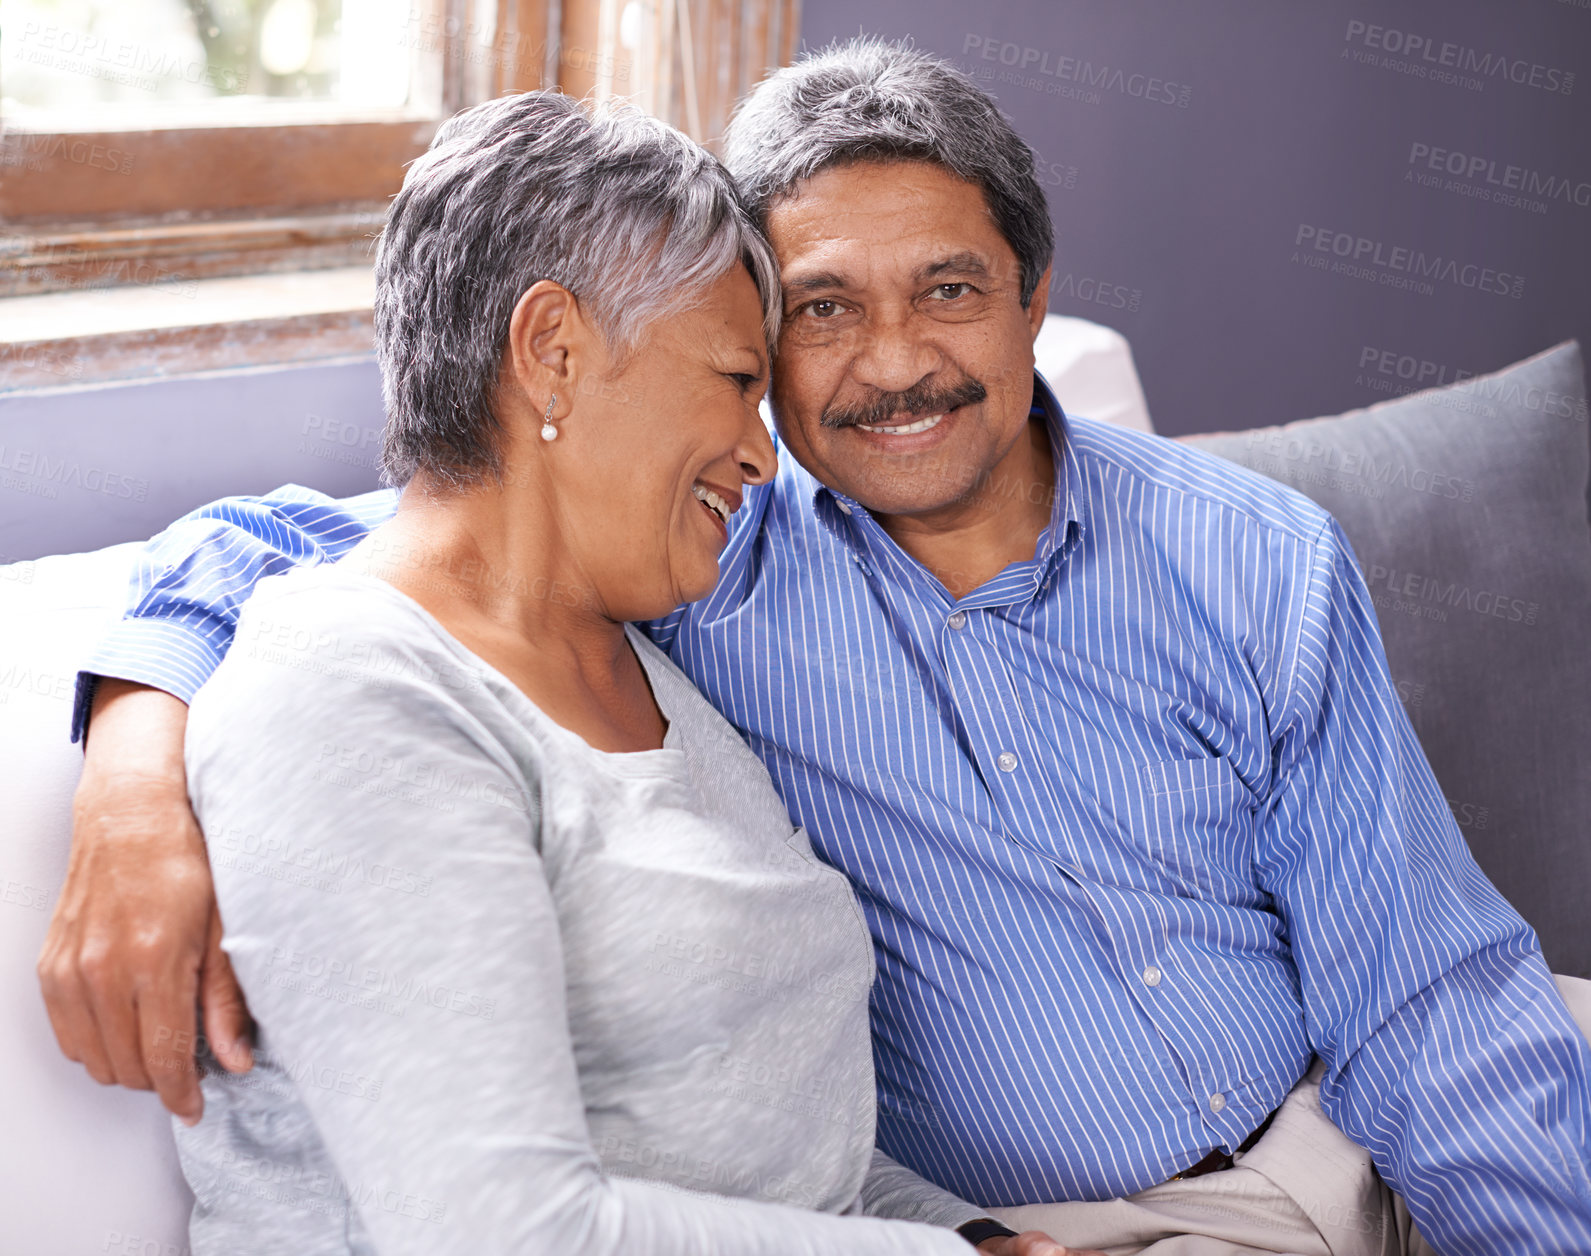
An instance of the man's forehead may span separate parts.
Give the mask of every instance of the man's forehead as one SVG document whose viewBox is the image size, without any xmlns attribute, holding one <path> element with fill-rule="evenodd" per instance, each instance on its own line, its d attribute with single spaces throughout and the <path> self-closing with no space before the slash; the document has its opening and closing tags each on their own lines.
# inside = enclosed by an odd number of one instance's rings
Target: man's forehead
<svg viewBox="0 0 1591 1256">
<path fill-rule="evenodd" d="M 863 292 L 871 288 L 970 281 L 976 283 L 1016 283 L 1020 278 L 1020 264 L 1008 248 L 997 250 L 967 246 L 966 241 L 940 237 L 917 237 L 893 241 L 887 245 L 842 237 L 832 237 L 780 256 L 782 289 L 791 295 L 823 291 Z"/>
<path fill-rule="evenodd" d="M 936 166 L 920 162 L 857 163 L 820 172 L 771 209 L 767 227 L 787 284 L 827 273 L 858 284 L 885 272 L 911 275 L 951 259 L 976 260 L 989 272 L 1004 271 L 1016 259 L 989 214 L 981 189 Z"/>
</svg>

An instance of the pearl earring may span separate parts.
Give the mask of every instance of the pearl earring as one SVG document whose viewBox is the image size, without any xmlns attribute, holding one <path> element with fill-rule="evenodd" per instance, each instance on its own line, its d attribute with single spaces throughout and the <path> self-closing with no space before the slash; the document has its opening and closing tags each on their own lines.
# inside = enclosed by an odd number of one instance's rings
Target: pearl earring
<svg viewBox="0 0 1591 1256">
<path fill-rule="evenodd" d="M 557 400 L 556 394 L 553 394 L 549 402 L 540 433 L 543 440 L 550 442 L 556 439 L 558 435 L 558 429 L 552 424 L 551 419 Z"/>
</svg>

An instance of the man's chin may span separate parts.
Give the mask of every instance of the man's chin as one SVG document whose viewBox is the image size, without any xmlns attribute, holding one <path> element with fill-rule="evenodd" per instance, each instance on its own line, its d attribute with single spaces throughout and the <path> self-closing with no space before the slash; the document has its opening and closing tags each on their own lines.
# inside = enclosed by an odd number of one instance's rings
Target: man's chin
<svg viewBox="0 0 1591 1256">
<path fill-rule="evenodd" d="M 808 472 L 834 492 L 857 502 L 874 515 L 924 515 L 952 507 L 977 491 L 978 473 L 966 470 L 983 466 L 984 459 L 971 452 L 944 447 L 895 455 L 844 439 L 844 433 L 832 433 L 812 444 L 784 435 L 785 449 Z"/>
<path fill-rule="evenodd" d="M 973 495 L 974 484 L 937 479 L 925 481 L 920 472 L 912 475 L 870 477 L 866 479 L 851 478 L 849 485 L 829 481 L 832 488 L 857 502 L 875 516 L 913 516 L 928 515 L 955 507 Z"/>
</svg>

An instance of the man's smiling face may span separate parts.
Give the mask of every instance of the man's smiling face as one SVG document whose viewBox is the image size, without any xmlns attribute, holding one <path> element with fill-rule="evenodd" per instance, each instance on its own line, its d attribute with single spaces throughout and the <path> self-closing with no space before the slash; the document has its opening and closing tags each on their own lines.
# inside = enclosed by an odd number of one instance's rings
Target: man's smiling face
<svg viewBox="0 0 1591 1256">
<path fill-rule="evenodd" d="M 1044 315 L 1047 273 L 1026 310 L 1020 303 L 1020 260 L 994 224 L 981 189 L 931 162 L 856 162 L 821 171 L 772 207 L 767 230 L 780 261 L 785 311 L 771 399 L 779 432 L 793 456 L 822 482 L 881 515 L 929 517 L 965 505 L 990 481 L 1025 432 L 1032 397 L 1033 341 Z"/>
</svg>

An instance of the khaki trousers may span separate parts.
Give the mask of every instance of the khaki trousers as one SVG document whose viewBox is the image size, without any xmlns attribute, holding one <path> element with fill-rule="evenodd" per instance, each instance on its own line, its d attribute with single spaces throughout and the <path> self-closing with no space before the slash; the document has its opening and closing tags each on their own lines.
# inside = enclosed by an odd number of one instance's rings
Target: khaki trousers
<svg viewBox="0 0 1591 1256">
<path fill-rule="evenodd" d="M 1190 1180 L 1168 1182 L 1123 1199 L 1091 1203 L 1067 1203 L 992 1210 L 990 1214 L 1015 1230 L 1043 1229 L 1067 1246 L 1100 1249 L 1114 1256 L 1240 1256 L 1283 1253 L 1304 1256 L 1437 1256 L 1417 1231 L 1403 1203 L 1379 1178 L 1368 1154 L 1339 1131 L 1321 1111 L 1318 1082 L 1324 1067 L 1318 1060 L 1284 1102 L 1270 1128 L 1250 1152 L 1237 1158 L 1233 1169 Z M 1579 1028 L 1591 1042 L 1591 982 L 1558 975 L 1557 986 Z"/>
<path fill-rule="evenodd" d="M 1401 1200 L 1379 1179 L 1368 1153 L 1345 1137 L 1321 1111 L 1318 1082 L 1324 1066 L 1318 1061 L 1288 1096 L 1265 1135 L 1227 1171 L 1161 1184 L 1121 1200 L 998 1208 L 990 1214 L 1017 1231 L 1042 1229 L 1067 1246 L 1100 1249 L 1114 1256 L 1240 1256 L 1283 1253 L 1300 1256 L 1437 1256 L 1418 1234 Z"/>
<path fill-rule="evenodd" d="M 1282 1103 L 1264 1137 L 1226 1172 L 1153 1186 L 1133 1196 L 1096 1203 L 1033 1203 L 1022 1208 L 997 1208 L 989 1213 L 1017 1231 L 1047 1231 L 1069 1247 L 1094 1248 L 1119 1256 L 1245 1256 L 1280 1253 L 1302 1256 L 1438 1256 L 1416 1229 L 1403 1203 L 1381 1180 L 1366 1150 L 1355 1144 L 1321 1112 L 1321 1076 L 1326 1067 L 1318 1060 Z M 1585 1039 L 1591 1042 L 1591 982 L 1559 975 L 1557 988 Z"/>
</svg>

